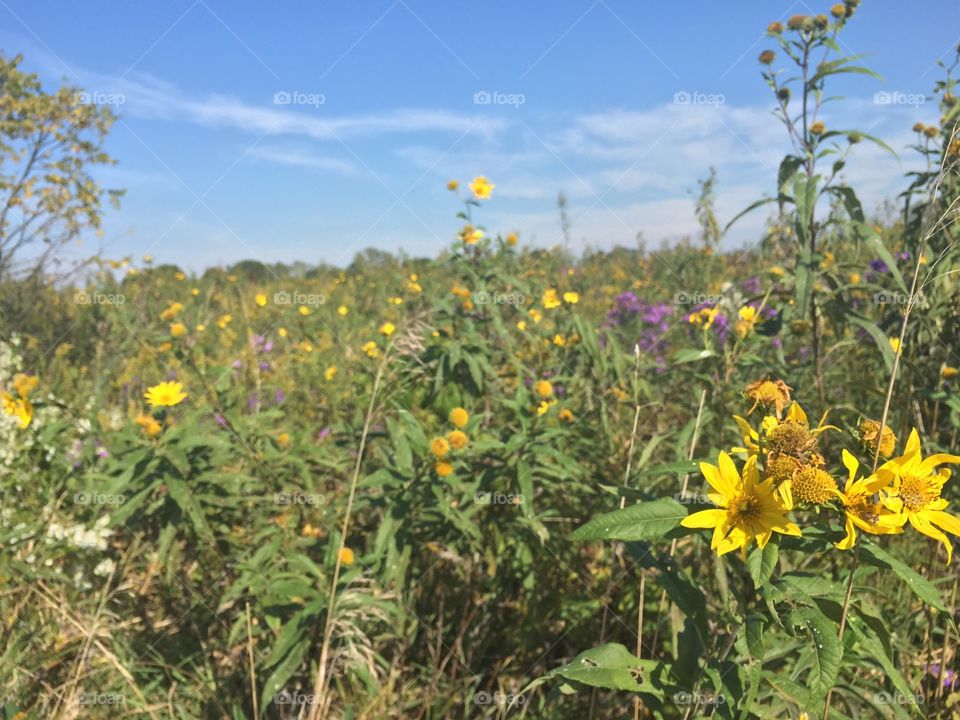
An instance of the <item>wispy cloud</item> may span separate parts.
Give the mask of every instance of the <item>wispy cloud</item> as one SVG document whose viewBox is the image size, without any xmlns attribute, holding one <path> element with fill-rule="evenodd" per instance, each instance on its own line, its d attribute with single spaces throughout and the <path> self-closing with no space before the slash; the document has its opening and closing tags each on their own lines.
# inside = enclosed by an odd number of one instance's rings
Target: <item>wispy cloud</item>
<svg viewBox="0 0 960 720">
<path fill-rule="evenodd" d="M 327 171 L 350 176 L 357 175 L 359 170 L 354 164 L 340 159 L 317 155 L 303 148 L 292 148 L 258 145 L 248 152 L 248 156 L 280 165 Z"/>
</svg>

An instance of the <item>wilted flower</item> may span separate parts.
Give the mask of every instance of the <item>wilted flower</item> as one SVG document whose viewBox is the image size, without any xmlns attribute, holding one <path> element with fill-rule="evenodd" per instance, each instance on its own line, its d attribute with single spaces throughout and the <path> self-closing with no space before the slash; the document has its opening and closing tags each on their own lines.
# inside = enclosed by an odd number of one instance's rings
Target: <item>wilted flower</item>
<svg viewBox="0 0 960 720">
<path fill-rule="evenodd" d="M 884 457 L 889 457 L 895 452 L 896 444 L 896 437 L 892 430 L 889 426 L 884 425 L 881 434 L 880 427 L 880 422 L 872 420 L 864 420 L 860 425 L 860 436 L 863 443 L 876 451 L 879 444 L 879 454 Z"/>
</svg>

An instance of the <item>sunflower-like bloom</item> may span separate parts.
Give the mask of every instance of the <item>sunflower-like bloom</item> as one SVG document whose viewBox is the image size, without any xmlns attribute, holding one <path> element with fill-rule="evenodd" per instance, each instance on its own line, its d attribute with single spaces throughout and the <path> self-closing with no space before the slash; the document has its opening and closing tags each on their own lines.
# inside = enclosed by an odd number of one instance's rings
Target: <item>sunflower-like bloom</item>
<svg viewBox="0 0 960 720">
<path fill-rule="evenodd" d="M 774 532 L 788 535 L 801 536 L 800 528 L 786 517 L 786 513 L 791 509 L 774 488 L 772 480 L 759 481 L 759 474 L 756 465 L 756 456 L 749 456 L 740 474 L 730 456 L 721 450 L 718 460 L 718 467 L 705 462 L 700 464 L 701 471 L 712 489 L 707 498 L 718 507 L 693 513 L 681 521 L 681 525 L 690 528 L 714 528 L 711 546 L 719 556 L 738 549 L 745 553 L 748 544 L 755 539 L 760 549 L 765 546 Z"/>
<path fill-rule="evenodd" d="M 9 393 L 4 391 L 1 397 L 3 410 L 6 414 L 16 418 L 21 429 L 27 428 L 30 424 L 33 418 L 33 406 L 27 399 L 14 397 Z"/>
<path fill-rule="evenodd" d="M 731 449 L 735 453 L 758 454 L 762 448 L 764 453 L 790 455 L 818 465 L 822 464 L 822 459 L 816 451 L 818 436 L 828 430 L 840 430 L 835 426 L 826 424 L 827 413 L 825 412 L 816 428 L 811 428 L 807 416 L 797 401 L 790 403 L 785 420 L 772 416 L 766 416 L 763 420 L 759 431 L 755 430 L 746 419 L 740 416 L 732 416 L 740 429 L 744 446 Z"/>
<path fill-rule="evenodd" d="M 897 516 L 876 499 L 885 486 L 885 480 L 875 474 L 865 478 L 856 479 L 860 462 L 844 448 L 842 454 L 843 462 L 849 473 L 841 499 L 846 518 L 845 526 L 846 532 L 844 539 L 833 544 L 840 550 L 846 550 L 852 548 L 856 542 L 857 528 L 870 534 L 893 534 L 902 533 L 902 527 L 898 525 Z"/>
<path fill-rule="evenodd" d="M 919 532 L 942 543 L 946 549 L 948 565 L 952 557 L 952 545 L 944 531 L 960 537 L 960 519 L 946 512 L 948 501 L 941 497 L 942 488 L 951 475 L 951 471 L 946 468 L 937 470 L 937 466 L 947 463 L 954 464 L 960 463 L 960 456 L 948 454 L 935 454 L 922 459 L 919 433 L 913 428 L 906 444 L 903 455 L 889 460 L 877 470 L 877 475 L 889 488 L 881 493 L 883 505 L 895 514 L 897 526 L 902 527 L 908 522 Z"/>
<path fill-rule="evenodd" d="M 475 198 L 480 199 L 489 199 L 495 186 L 484 176 L 478 176 L 469 184 L 469 188 L 473 193 Z"/>
<path fill-rule="evenodd" d="M 154 407 L 166 407 L 175 406 L 187 398 L 187 394 L 183 390 L 183 386 L 181 382 L 172 381 L 170 382 L 163 382 L 149 388 L 145 393 L 145 398 L 150 405 Z"/>
</svg>

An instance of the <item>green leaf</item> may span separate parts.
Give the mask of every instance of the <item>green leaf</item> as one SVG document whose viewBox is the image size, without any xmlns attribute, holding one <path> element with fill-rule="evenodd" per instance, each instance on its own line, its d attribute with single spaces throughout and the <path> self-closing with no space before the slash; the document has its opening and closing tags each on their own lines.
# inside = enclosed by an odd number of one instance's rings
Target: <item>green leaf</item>
<svg viewBox="0 0 960 720">
<path fill-rule="evenodd" d="M 662 539 L 664 535 L 677 526 L 680 521 L 688 515 L 686 508 L 672 498 L 663 498 L 650 502 L 640 503 L 615 511 L 599 515 L 570 534 L 570 540 L 580 541 L 606 539 L 614 539 L 631 541 Z"/>
<path fill-rule="evenodd" d="M 847 186 L 836 186 L 828 188 L 828 192 L 836 196 L 841 199 L 847 212 L 851 219 L 861 223 L 865 221 L 865 218 L 861 204 L 854 190 Z"/>
<path fill-rule="evenodd" d="M 527 686 L 522 693 L 552 678 L 559 677 L 592 687 L 641 692 L 652 695 L 659 699 L 663 699 L 663 691 L 651 682 L 650 675 L 660 664 L 655 660 L 642 660 L 631 654 L 623 645 L 616 643 L 609 643 L 581 653 L 568 665 L 556 669 Z"/>
<path fill-rule="evenodd" d="M 714 351 L 707 349 L 688 348 L 679 351 L 673 356 L 672 360 L 674 364 L 680 364 L 698 361 L 717 356 Z"/>
<path fill-rule="evenodd" d="M 821 710 L 827 694 L 832 688 L 839 672 L 843 653 L 843 645 L 839 639 L 837 626 L 817 609 L 807 606 L 797 606 L 792 615 L 793 622 L 804 626 L 810 634 L 813 641 L 813 664 L 805 684 L 811 689 L 811 700 L 818 700 Z"/>
<path fill-rule="evenodd" d="M 758 660 L 762 661 L 764 656 L 763 634 L 769 620 L 766 616 L 760 613 L 751 613 L 746 620 L 746 642 L 751 656 Z"/>
<path fill-rule="evenodd" d="M 869 564 L 879 567 L 893 570 L 901 579 L 905 581 L 916 596 L 924 602 L 942 612 L 950 614 L 936 587 L 903 562 L 891 555 L 874 543 L 864 540 L 860 546 L 861 559 Z"/>
<path fill-rule="evenodd" d="M 888 656 L 886 648 L 883 643 L 870 627 L 854 614 L 850 614 L 848 618 L 847 627 L 865 649 L 868 659 L 876 661 L 883 669 L 899 695 L 909 699 L 909 704 L 914 711 L 922 714 L 916 702 L 915 691 L 904 678 L 896 666 L 892 658 Z"/>
<path fill-rule="evenodd" d="M 764 198 L 753 203 L 734 217 L 724 228 L 723 232 L 726 233 L 732 225 L 742 217 L 757 208 L 776 201 L 776 198 Z"/>
<path fill-rule="evenodd" d="M 883 240 L 879 233 L 871 226 L 863 222 L 855 222 L 853 226 L 858 235 L 863 238 L 869 248 L 885 263 L 889 270 L 891 275 L 901 291 L 906 295 L 909 295 L 909 290 L 898 267 L 897 262 L 883 242 Z"/>
<path fill-rule="evenodd" d="M 198 534 L 208 537 L 212 537 L 213 533 L 200 506 L 192 495 L 186 483 L 179 479 L 169 475 L 165 480 L 170 497 L 189 518 Z"/>
<path fill-rule="evenodd" d="M 778 172 L 778 188 L 780 209 L 782 210 L 784 202 L 792 199 L 789 195 L 789 191 L 792 189 L 794 176 L 803 163 L 803 159 L 797 156 L 791 155 L 786 155 L 780 165 Z"/>
<path fill-rule="evenodd" d="M 773 542 L 768 542 L 762 550 L 758 546 L 752 550 L 748 556 L 747 561 L 747 566 L 756 587 L 761 589 L 772 576 L 777 564 L 779 556 L 779 546 Z"/>
<path fill-rule="evenodd" d="M 889 339 L 876 323 L 862 316 L 849 312 L 848 319 L 853 323 L 864 329 L 872 338 L 880 351 L 888 372 L 892 372 L 895 355 Z"/>
</svg>

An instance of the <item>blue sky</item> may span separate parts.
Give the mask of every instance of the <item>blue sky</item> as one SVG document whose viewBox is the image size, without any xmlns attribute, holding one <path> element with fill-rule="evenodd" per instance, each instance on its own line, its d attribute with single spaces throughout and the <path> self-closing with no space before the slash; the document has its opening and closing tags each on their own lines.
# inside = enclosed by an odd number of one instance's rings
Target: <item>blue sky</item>
<svg viewBox="0 0 960 720">
<path fill-rule="evenodd" d="M 478 218 L 492 232 L 519 231 L 524 242 L 550 246 L 561 239 L 555 203 L 559 191 L 568 195 L 574 249 L 631 244 L 639 231 L 651 245 L 696 231 L 689 191 L 713 164 L 719 172 L 718 203 L 722 221 L 774 186 L 775 168 L 787 145 L 756 63 L 768 22 L 797 13 L 825 12 L 829 5 L 766 1 L 662 3 L 607 0 L 465 3 L 388 0 L 271 3 L 188 0 L 148 3 L 0 0 L 0 49 L 25 55 L 24 65 L 51 87 L 65 79 L 105 99 L 123 98 L 107 148 L 121 162 L 100 176 L 105 184 L 128 189 L 121 211 L 109 212 L 104 240 L 88 239 L 71 253 L 93 252 L 102 241 L 108 257 L 145 254 L 192 269 L 244 259 L 345 263 L 366 246 L 432 256 L 455 238 L 457 203 L 445 189 L 446 180 L 485 174 L 498 186 Z M 866 54 L 865 64 L 884 77 L 883 83 L 855 75 L 832 86 L 848 99 L 827 107 L 824 118 L 830 127 L 862 128 L 880 136 L 901 154 L 897 159 L 863 144 L 848 163 L 847 177 L 871 209 L 903 187 L 902 174 L 916 163 L 907 150 L 912 122 L 936 120 L 935 102 L 879 104 L 875 92 L 928 95 L 939 74 L 934 61 L 950 56 L 960 39 L 956 0 L 904 4 L 893 0 L 866 0 L 842 36 L 846 51 Z M 731 245 L 755 241 L 764 220 L 762 211 L 738 227 L 727 240 Z M 678 104 L 678 92 L 714 96 L 709 104 Z"/>
</svg>

